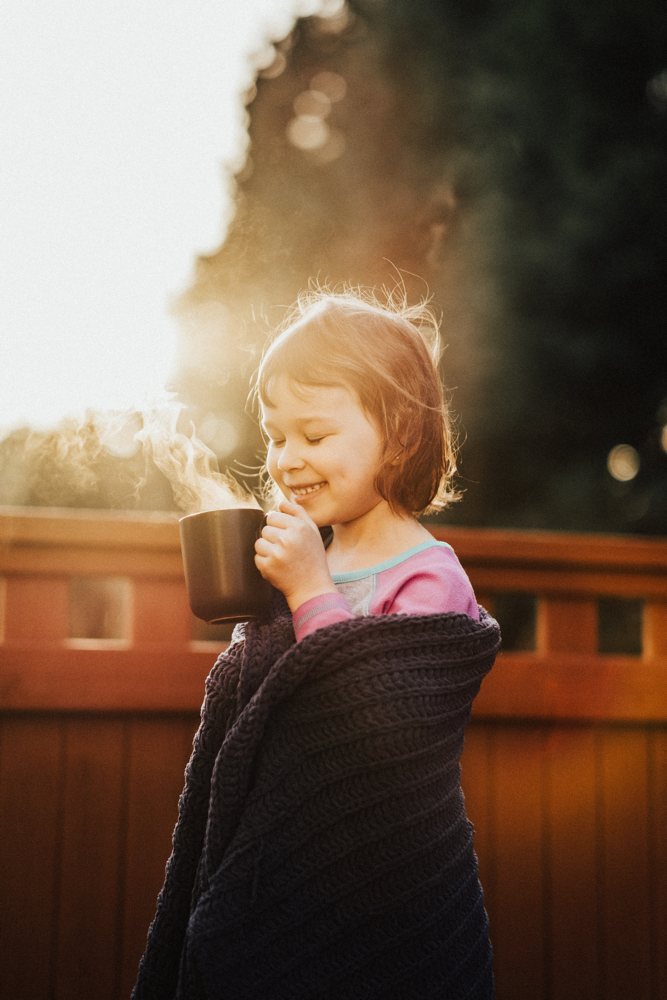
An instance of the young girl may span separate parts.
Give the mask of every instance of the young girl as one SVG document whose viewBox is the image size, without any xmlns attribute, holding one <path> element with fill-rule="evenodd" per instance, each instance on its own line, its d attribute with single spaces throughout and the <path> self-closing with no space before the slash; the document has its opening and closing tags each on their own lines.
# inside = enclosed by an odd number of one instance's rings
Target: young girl
<svg viewBox="0 0 667 1000">
<path fill-rule="evenodd" d="M 493 984 L 491 944 L 472 835 L 460 782 L 460 760 L 471 704 L 500 647 L 498 625 L 477 605 L 468 579 L 449 545 L 436 542 L 418 521 L 418 514 L 450 502 L 455 464 L 448 416 L 433 355 L 424 335 L 435 331 L 426 313 L 384 307 L 356 296 L 320 295 L 308 303 L 267 350 L 256 383 L 263 429 L 268 439 L 267 468 L 281 497 L 256 544 L 256 565 L 276 590 L 270 618 L 238 626 L 228 650 L 220 656 L 209 676 L 163 886 L 133 996 L 140 1000 L 492 1000 Z"/>
<path fill-rule="evenodd" d="M 451 484 L 455 466 L 451 428 L 433 351 L 438 332 L 428 311 L 390 310 L 356 297 L 324 295 L 302 304 L 301 315 L 274 341 L 261 363 L 257 383 L 263 430 L 268 440 L 267 470 L 283 496 L 256 545 L 256 563 L 262 575 L 285 595 L 293 616 L 296 640 L 323 626 L 361 614 L 461 612 L 478 619 L 477 604 L 470 584 L 450 545 L 436 542 L 416 518 L 426 510 L 442 507 L 455 498 Z M 331 526 L 333 537 L 325 552 L 317 527 Z M 425 327 L 433 345 L 430 349 L 423 332 Z"/>
</svg>

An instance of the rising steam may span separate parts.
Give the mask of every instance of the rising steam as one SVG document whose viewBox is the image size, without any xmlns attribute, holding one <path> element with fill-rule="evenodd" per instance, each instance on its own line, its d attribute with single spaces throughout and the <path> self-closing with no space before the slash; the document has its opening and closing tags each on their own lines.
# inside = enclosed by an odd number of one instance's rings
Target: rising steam
<svg viewBox="0 0 667 1000">
<path fill-rule="evenodd" d="M 146 459 L 152 462 L 169 481 L 177 506 L 187 513 L 234 507 L 259 507 L 256 498 L 229 473 L 219 471 L 217 455 L 196 436 L 194 425 L 183 405 L 171 400 L 164 400 L 142 412 L 142 427 L 133 437 L 143 448 Z"/>
</svg>

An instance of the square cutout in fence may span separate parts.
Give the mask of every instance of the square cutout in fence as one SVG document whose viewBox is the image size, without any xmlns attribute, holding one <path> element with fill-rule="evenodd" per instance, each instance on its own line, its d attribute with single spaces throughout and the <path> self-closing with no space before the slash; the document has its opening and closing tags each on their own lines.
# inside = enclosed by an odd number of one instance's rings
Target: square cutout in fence
<svg viewBox="0 0 667 1000">
<path fill-rule="evenodd" d="M 494 616 L 499 622 L 502 635 L 502 648 L 508 651 L 525 651 L 534 650 L 536 646 L 536 611 L 537 603 L 534 595 L 520 592 L 493 593 L 491 604 Z"/>
<path fill-rule="evenodd" d="M 69 636 L 73 640 L 129 641 L 131 634 L 131 581 L 126 577 L 84 576 L 72 578 L 70 582 L 70 623 Z"/>
<path fill-rule="evenodd" d="M 643 601 L 639 599 L 607 597 L 598 599 L 598 652 L 606 654 L 642 655 L 642 635 Z"/>
</svg>

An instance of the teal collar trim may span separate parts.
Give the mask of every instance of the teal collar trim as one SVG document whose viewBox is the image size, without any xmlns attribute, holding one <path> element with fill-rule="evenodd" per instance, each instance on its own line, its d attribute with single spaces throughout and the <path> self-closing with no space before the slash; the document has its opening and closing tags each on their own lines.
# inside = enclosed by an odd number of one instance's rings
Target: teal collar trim
<svg viewBox="0 0 667 1000">
<path fill-rule="evenodd" d="M 336 573 L 332 574 L 332 579 L 334 583 L 346 583 L 362 579 L 392 568 L 418 553 L 429 548 L 439 546 L 444 546 L 451 549 L 448 543 L 434 539 L 430 539 L 413 547 L 397 556 L 371 567 L 346 573 Z"/>
</svg>

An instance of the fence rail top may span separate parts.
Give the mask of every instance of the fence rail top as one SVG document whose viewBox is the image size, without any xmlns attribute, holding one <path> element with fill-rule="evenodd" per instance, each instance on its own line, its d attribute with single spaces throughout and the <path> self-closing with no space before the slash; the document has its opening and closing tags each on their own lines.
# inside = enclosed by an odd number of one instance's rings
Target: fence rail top
<svg viewBox="0 0 667 1000">
<path fill-rule="evenodd" d="M 513 564 L 604 567 L 611 565 L 637 571 L 649 570 L 667 575 L 667 538 L 662 536 L 639 536 L 533 530 L 450 526 L 440 523 L 426 523 L 436 538 L 450 541 L 461 558 L 470 563 L 502 563 Z M 53 547 L 129 547 L 143 549 L 179 549 L 178 521 L 182 514 L 176 511 L 138 511 L 71 508 L 11 507 L 0 505 L 0 548 L 36 546 Z"/>
</svg>

